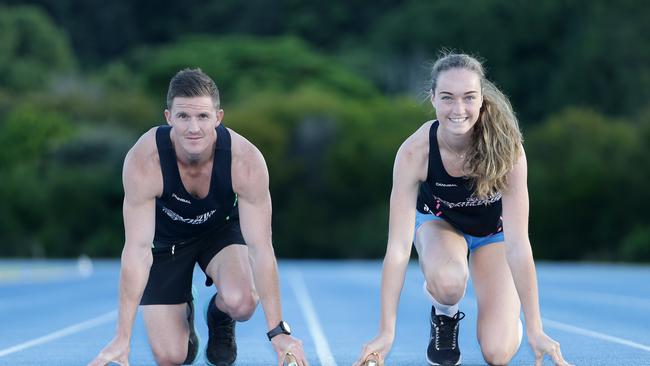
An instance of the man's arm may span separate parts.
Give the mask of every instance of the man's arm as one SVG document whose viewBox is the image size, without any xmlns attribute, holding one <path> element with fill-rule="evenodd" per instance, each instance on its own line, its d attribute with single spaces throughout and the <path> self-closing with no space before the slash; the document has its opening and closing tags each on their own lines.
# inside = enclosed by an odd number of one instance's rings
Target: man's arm
<svg viewBox="0 0 650 366">
<path fill-rule="evenodd" d="M 146 146 L 138 146 L 139 142 L 126 156 L 123 172 L 123 181 L 125 194 L 123 206 L 123 212 L 125 232 L 125 242 L 121 258 L 121 265 L 119 295 L 119 306 L 117 330 L 114 338 L 89 365 L 104 365 L 111 361 L 115 361 L 127 366 L 133 322 L 136 315 L 138 306 L 148 279 L 149 272 L 152 262 L 151 244 L 153 240 L 155 225 L 155 190 L 158 182 L 151 160 L 146 152 Z"/>
<path fill-rule="evenodd" d="M 256 289 L 258 293 L 266 318 L 268 330 L 275 328 L 283 318 L 282 317 L 277 265 L 271 239 L 271 224 L 272 208 L 269 187 L 269 175 L 263 156 L 252 144 L 242 138 L 237 153 L 233 153 L 233 181 L 233 189 L 238 195 L 240 226 L 248 248 L 249 256 Z M 272 340 L 281 364 L 285 352 L 290 351 L 296 356 L 299 365 L 307 365 L 303 352 L 301 342 L 290 336 L 281 333 Z"/>
</svg>

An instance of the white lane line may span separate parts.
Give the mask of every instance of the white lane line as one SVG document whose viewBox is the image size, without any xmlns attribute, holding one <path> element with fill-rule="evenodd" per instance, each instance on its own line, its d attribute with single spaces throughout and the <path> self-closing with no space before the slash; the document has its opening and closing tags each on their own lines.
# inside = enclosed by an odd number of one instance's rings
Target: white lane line
<svg viewBox="0 0 650 366">
<path fill-rule="evenodd" d="M 62 329 L 49 334 L 23 343 L 1 350 L 0 351 L 0 357 L 1 357 L 51 341 L 103 324 L 115 320 L 118 311 L 114 310 L 103 315 L 97 317 Z"/>
<path fill-rule="evenodd" d="M 592 302 L 604 305 L 608 305 L 630 307 L 634 307 L 642 309 L 646 309 L 650 308 L 650 299 L 633 296 L 623 295 L 618 295 L 609 293 L 592 291 L 574 290 L 545 289 L 540 291 L 541 294 L 547 296 L 559 297 L 563 299 L 569 299 L 580 302 Z"/>
<path fill-rule="evenodd" d="M 583 328 L 545 318 L 543 318 L 543 327 L 553 328 L 580 335 L 602 340 L 650 352 L 650 345 L 646 345 L 638 343 L 621 338 L 612 336 Z M 473 307 L 477 307 L 475 303 L 470 301 L 465 304 Z M 467 294 L 466 298 L 475 298 L 475 297 Z"/>
<path fill-rule="evenodd" d="M 307 321 L 310 332 L 315 344 L 318 357 L 322 366 L 337 366 L 326 339 L 307 289 L 301 275 L 298 271 L 294 271 L 289 277 L 291 285 L 295 293 L 301 309 L 306 320 Z"/>
<path fill-rule="evenodd" d="M 582 328 L 559 322 L 547 319 L 543 319 L 543 325 L 545 326 L 581 335 L 598 339 L 639 349 L 650 352 L 650 346 L 630 341 L 625 339 L 612 336 Z"/>
</svg>

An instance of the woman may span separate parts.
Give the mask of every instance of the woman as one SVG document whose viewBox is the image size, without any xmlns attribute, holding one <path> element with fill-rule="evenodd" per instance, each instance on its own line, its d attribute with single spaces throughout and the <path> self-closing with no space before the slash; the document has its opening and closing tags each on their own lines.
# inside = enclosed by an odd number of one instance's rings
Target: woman
<svg viewBox="0 0 650 366">
<path fill-rule="evenodd" d="M 485 76 L 481 63 L 470 56 L 462 54 L 447 54 L 437 60 L 432 69 L 431 101 L 436 111 L 437 120 L 427 122 L 404 142 L 396 155 L 390 204 L 389 236 L 382 276 L 380 333 L 364 347 L 357 365 L 372 356 L 382 363 L 394 341 L 397 306 L 413 242 L 418 253 L 420 265 L 425 277 L 424 290 L 433 303 L 431 311 L 431 336 L 427 351 L 427 359 L 430 365 L 458 365 L 461 361 L 458 339 L 459 322 L 465 315 L 457 309 L 465 292 L 468 277 L 471 273 L 478 306 L 477 335 L 483 357 L 488 364 L 497 365 L 507 364 L 519 349 L 523 330 L 519 316 L 522 305 L 528 340 L 535 354 L 537 364 L 541 365 L 544 354 L 548 354 L 556 365 L 567 365 L 561 354 L 559 344 L 543 332 L 539 307 L 536 275 L 528 233 L 528 215 L 529 205 L 526 179 L 527 165 L 517 121 L 508 100 Z"/>
</svg>

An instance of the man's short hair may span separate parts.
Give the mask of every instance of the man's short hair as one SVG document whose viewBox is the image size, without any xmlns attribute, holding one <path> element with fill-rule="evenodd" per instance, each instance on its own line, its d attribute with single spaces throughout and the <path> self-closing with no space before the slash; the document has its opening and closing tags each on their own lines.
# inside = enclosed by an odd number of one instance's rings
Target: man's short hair
<svg viewBox="0 0 650 366">
<path fill-rule="evenodd" d="M 174 97 L 197 97 L 208 96 L 212 98 L 216 110 L 220 108 L 220 101 L 218 88 L 213 80 L 199 68 L 192 69 L 187 68 L 180 71 L 171 79 L 168 90 L 166 102 L 167 106 L 167 109 L 171 110 Z"/>
</svg>

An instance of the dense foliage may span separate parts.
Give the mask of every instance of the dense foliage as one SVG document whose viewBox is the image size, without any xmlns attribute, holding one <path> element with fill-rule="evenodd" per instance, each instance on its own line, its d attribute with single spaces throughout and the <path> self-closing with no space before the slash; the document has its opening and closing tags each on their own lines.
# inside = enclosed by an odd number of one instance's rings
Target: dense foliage
<svg viewBox="0 0 650 366">
<path fill-rule="evenodd" d="M 200 67 L 218 81 L 227 125 L 250 139 L 263 153 L 269 166 L 274 210 L 274 243 L 280 257 L 354 258 L 382 256 L 385 246 L 393 158 L 401 142 L 423 122 L 435 116 L 426 99 L 427 65 L 444 46 L 485 57 L 489 75 L 511 98 L 521 120 L 529 166 L 532 242 L 537 258 L 650 261 L 650 195 L 646 187 L 650 186 L 650 65 L 649 26 L 642 19 L 650 6 L 634 1 L 604 2 L 554 1 L 534 4 L 492 0 L 473 3 L 406 1 L 278 1 L 158 2 L 37 0 L 24 7 L 21 1 L 7 1 L 0 8 L 0 242 L 4 256 L 118 256 L 123 243 L 121 168 L 124 155 L 141 133 L 161 122 L 168 79 L 183 67 Z"/>
</svg>

